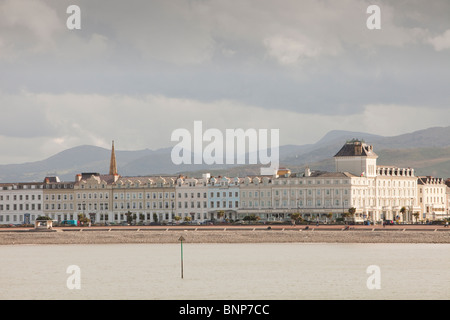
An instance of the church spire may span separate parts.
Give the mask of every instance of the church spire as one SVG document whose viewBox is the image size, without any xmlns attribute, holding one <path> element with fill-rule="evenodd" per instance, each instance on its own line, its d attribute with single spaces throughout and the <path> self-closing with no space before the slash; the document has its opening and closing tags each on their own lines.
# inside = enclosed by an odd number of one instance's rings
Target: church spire
<svg viewBox="0 0 450 320">
<path fill-rule="evenodd" d="M 115 154 L 114 143 L 114 139 L 112 142 L 112 146 L 111 157 L 110 166 L 109 175 L 117 175 L 117 167 Z"/>
</svg>

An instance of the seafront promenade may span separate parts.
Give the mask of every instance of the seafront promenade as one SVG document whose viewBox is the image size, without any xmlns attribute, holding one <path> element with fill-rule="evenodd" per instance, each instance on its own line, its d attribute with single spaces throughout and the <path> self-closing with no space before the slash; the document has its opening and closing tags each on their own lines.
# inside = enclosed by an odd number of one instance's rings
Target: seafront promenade
<svg viewBox="0 0 450 320">
<path fill-rule="evenodd" d="M 310 242 L 335 243 L 450 243 L 450 228 L 440 225 L 405 225 L 371 226 L 355 225 L 351 226 L 335 225 L 306 225 L 289 226 L 247 225 L 243 226 L 229 225 L 196 226 L 188 225 L 180 226 L 111 226 L 79 227 L 55 227 L 50 232 L 38 231 L 28 228 L 0 228 L 0 245 L 23 244 L 96 244 L 119 243 L 176 243 L 182 234 L 186 243 L 292 243 L 297 242 L 306 243 Z"/>
</svg>

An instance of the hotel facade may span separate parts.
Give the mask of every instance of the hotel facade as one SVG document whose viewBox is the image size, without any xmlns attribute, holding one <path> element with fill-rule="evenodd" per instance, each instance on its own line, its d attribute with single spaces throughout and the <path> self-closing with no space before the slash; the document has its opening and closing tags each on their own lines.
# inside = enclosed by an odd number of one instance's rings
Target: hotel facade
<svg viewBox="0 0 450 320">
<path fill-rule="evenodd" d="M 0 184 L 0 224 L 12 224 L 33 223 L 38 216 L 45 215 L 57 221 L 76 220 L 81 214 L 90 219 L 91 223 L 122 223 L 131 214 L 134 222 L 147 224 L 154 223 L 177 223 L 181 221 L 192 221 L 200 223 L 210 220 L 224 220 L 231 221 L 242 220 L 247 216 L 254 216 L 263 221 L 288 221 L 293 213 L 299 213 L 303 219 L 315 222 L 328 222 L 338 219 L 350 220 L 361 223 L 365 221 L 376 222 L 391 220 L 403 223 L 424 222 L 449 218 L 449 188 L 443 179 L 431 177 L 416 177 L 413 169 L 377 165 L 377 156 L 372 147 L 359 140 L 353 140 L 345 143 L 334 157 L 335 172 L 311 171 L 308 167 L 302 172 L 293 173 L 288 169 L 279 169 L 275 175 L 259 175 L 243 177 L 215 177 L 205 174 L 198 178 L 182 176 L 149 176 L 123 177 L 118 174 L 113 143 L 109 174 L 85 173 L 77 174 L 74 181 L 62 182 L 56 177 L 46 177 L 42 183 L 18 183 Z M 349 211 L 355 212 L 349 216 Z"/>
</svg>

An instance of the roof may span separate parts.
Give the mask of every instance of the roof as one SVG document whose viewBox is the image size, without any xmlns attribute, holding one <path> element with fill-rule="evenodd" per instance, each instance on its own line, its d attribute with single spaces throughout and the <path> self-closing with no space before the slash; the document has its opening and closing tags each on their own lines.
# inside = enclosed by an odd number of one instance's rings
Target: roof
<svg viewBox="0 0 450 320">
<path fill-rule="evenodd" d="M 43 184 L 43 182 L 16 182 L 14 183 L 0 183 L 0 188 L 11 187 L 15 187 L 14 190 L 20 189 L 27 189 L 23 187 L 32 186 L 42 186 Z"/>
<path fill-rule="evenodd" d="M 418 184 L 422 185 L 429 184 L 441 184 L 445 185 L 444 182 L 445 181 L 441 178 L 438 178 L 430 176 L 419 176 L 418 179 Z"/>
<path fill-rule="evenodd" d="M 45 176 L 44 182 L 47 183 L 56 183 L 60 182 L 60 181 L 59 177 L 55 176 L 47 176 L 46 178 Z"/>
<path fill-rule="evenodd" d="M 302 173 L 295 173 L 288 177 L 281 176 L 276 179 L 296 178 L 302 178 L 304 177 L 309 178 L 307 177 L 316 178 L 344 178 L 359 177 L 348 172 L 338 172 L 318 171 L 312 171 L 310 175 L 306 176 Z"/>
<path fill-rule="evenodd" d="M 354 175 L 348 172 L 329 172 L 319 171 L 315 171 L 311 173 L 310 177 L 330 178 L 347 178 L 356 177 L 356 175 Z"/>
<path fill-rule="evenodd" d="M 161 180 L 169 182 L 170 181 L 175 183 L 177 179 L 177 176 L 121 176 L 117 181 L 117 183 L 129 183 L 127 182 L 134 183 L 138 182 L 141 183 L 146 183 L 155 181 L 161 181 Z"/>
<path fill-rule="evenodd" d="M 353 140 L 346 142 L 346 143 L 339 151 L 334 157 L 348 157 L 357 156 L 374 157 L 378 157 L 378 155 L 373 151 L 373 147 L 361 141 L 357 140 Z"/>
<path fill-rule="evenodd" d="M 80 181 L 75 182 L 77 183 L 84 182 L 94 177 L 95 180 L 99 183 L 103 181 L 107 183 L 107 184 L 111 184 L 115 182 L 115 176 L 113 175 L 103 175 L 96 173 L 83 173 L 81 176 L 81 177 Z"/>
</svg>

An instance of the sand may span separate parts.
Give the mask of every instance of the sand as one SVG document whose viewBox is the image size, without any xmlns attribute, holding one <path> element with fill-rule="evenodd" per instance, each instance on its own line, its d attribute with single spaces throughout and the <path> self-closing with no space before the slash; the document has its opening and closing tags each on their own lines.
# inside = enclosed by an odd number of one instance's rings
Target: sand
<svg viewBox="0 0 450 320">
<path fill-rule="evenodd" d="M 332 231 L 321 230 L 316 231 L 310 230 L 204 230 L 185 230 L 180 229 L 167 231 L 157 230 L 143 230 L 137 231 L 117 230 L 54 232 L 0 232 L 0 245 L 39 244 L 102 244 L 125 243 L 178 243 L 181 235 L 184 239 L 184 243 L 450 243 L 450 232 L 439 230 L 416 231 L 388 230 L 372 231 L 368 230 Z"/>
</svg>

